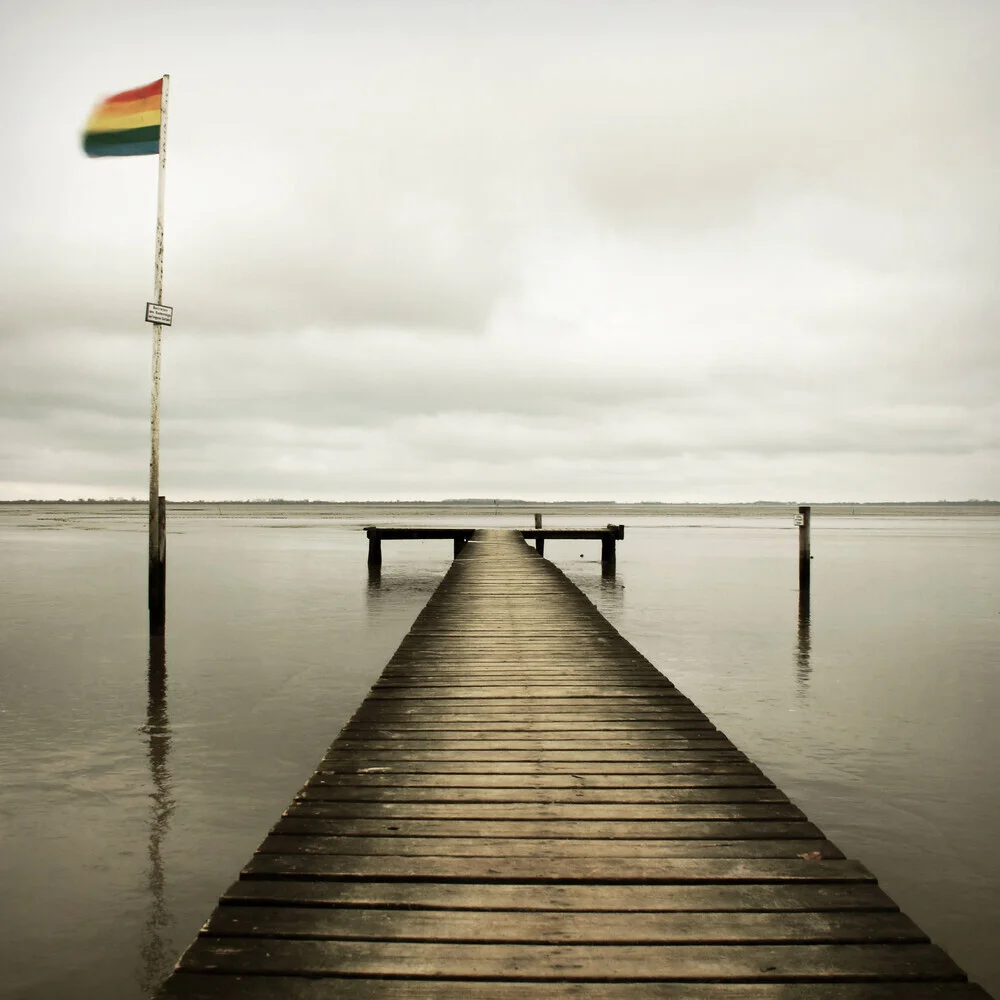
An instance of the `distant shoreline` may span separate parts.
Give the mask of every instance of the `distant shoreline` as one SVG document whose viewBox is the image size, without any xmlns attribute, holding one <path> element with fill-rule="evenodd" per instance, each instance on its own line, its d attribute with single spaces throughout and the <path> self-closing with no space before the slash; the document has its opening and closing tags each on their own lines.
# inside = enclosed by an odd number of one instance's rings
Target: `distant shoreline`
<svg viewBox="0 0 1000 1000">
<path fill-rule="evenodd" d="M 252 500 L 208 500 L 168 501 L 168 506 L 178 512 L 218 512 L 221 508 L 265 512 L 298 508 L 304 513 L 370 511 L 374 517 L 380 510 L 388 514 L 529 514 L 534 512 L 552 515 L 594 514 L 616 519 L 624 516 L 675 515 L 748 516 L 783 516 L 796 512 L 798 501 L 766 501 L 726 503 L 627 502 L 605 501 L 526 501 L 513 499 L 487 500 L 478 499 L 430 501 L 347 501 L 256 499 Z M 932 515 L 1000 515 L 1000 500 L 971 500 L 966 501 L 936 501 L 822 502 L 810 504 L 815 516 Z M 125 508 L 146 509 L 147 499 L 0 500 L 0 509 L 19 507 Z"/>
</svg>

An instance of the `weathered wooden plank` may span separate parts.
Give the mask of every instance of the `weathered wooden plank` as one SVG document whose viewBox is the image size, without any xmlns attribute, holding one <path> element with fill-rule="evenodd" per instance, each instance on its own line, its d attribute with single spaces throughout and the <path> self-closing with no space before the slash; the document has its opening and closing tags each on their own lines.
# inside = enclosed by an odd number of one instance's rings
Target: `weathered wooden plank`
<svg viewBox="0 0 1000 1000">
<path fill-rule="evenodd" d="M 646 775 L 663 776 L 693 774 L 723 774 L 762 775 L 758 768 L 745 758 L 695 759 L 639 761 L 570 761 L 558 760 L 536 761 L 477 761 L 461 758 L 453 760 L 404 760 L 388 759 L 380 764 L 368 763 L 354 755 L 340 757 L 330 756 L 321 763 L 321 770 L 328 773 L 367 774 L 418 774 L 553 775 L 564 774 L 578 777 L 582 780 L 589 775 Z"/>
<path fill-rule="evenodd" d="M 487 921 L 476 911 L 416 911 L 400 909 L 354 909 L 343 912 L 316 907 L 220 906 L 204 929 L 211 936 L 412 941 L 469 943 L 582 944 L 720 944 L 927 943 L 927 936 L 908 918 L 899 912 L 695 913 L 645 913 L 639 922 L 631 912 L 494 912 Z"/>
<path fill-rule="evenodd" d="M 378 694 L 391 694 L 402 690 L 435 689 L 434 695 L 454 690 L 457 698 L 467 692 L 463 689 L 539 687 L 546 689 L 568 692 L 563 696 L 574 697 L 570 692 L 580 688 L 593 690 L 606 684 L 608 669 L 619 675 L 618 666 L 606 665 L 603 681 L 600 672 L 578 673 L 572 664 L 561 665 L 555 664 L 551 672 L 502 670 L 483 676 L 471 668 L 455 674 L 431 675 L 410 669 L 396 678 L 380 680 L 372 690 Z M 676 689 L 660 685 L 655 678 L 644 672 L 632 675 L 618 676 L 615 684 L 625 692 L 612 697 L 632 697 L 632 690 L 658 688 L 657 694 L 669 694 Z"/>
<path fill-rule="evenodd" d="M 857 882 L 874 881 L 874 877 L 859 862 L 843 860 L 601 858 L 589 864 L 577 859 L 492 858 L 373 856 L 366 857 L 313 854 L 256 854 L 243 869 L 243 877 L 354 878 L 395 879 L 470 882 L 621 882 L 657 883 L 740 882 Z"/>
<path fill-rule="evenodd" d="M 527 663 L 523 659 L 502 661 L 484 652 L 475 656 L 469 655 L 450 660 L 438 652 L 431 661 L 423 663 L 411 657 L 397 659 L 393 668 L 384 670 L 377 684 L 408 684 L 416 681 L 429 684 L 511 684 L 511 678 L 544 685 L 575 684 L 600 684 L 608 680 L 609 666 L 607 657 L 595 658 L 592 665 L 588 665 L 578 657 L 560 657 L 552 655 Z M 616 658 L 614 673 L 617 684 L 642 682 L 648 686 L 669 679 L 650 665 L 638 661 Z"/>
<path fill-rule="evenodd" d="M 406 738 L 392 740 L 364 739 L 354 734 L 344 736 L 338 743 L 339 750 L 363 753 L 425 751 L 479 752 L 498 751 L 502 753 L 577 752 L 652 750 L 737 750 L 724 736 L 715 733 L 692 738 L 684 735 L 672 736 L 665 734 L 645 739 L 636 736 L 624 737 L 618 740 L 603 738 L 569 740 L 543 739 L 526 740 L 510 738 L 502 739 L 427 738 L 418 740 Z"/>
<path fill-rule="evenodd" d="M 252 938 L 216 937 L 200 937 L 181 959 L 180 968 L 195 971 L 273 974 L 430 977 L 470 979 L 605 981 L 609 979 L 740 980 L 786 981 L 826 979 L 962 980 L 963 973 L 945 953 L 932 946 L 916 944 L 758 945 L 647 945 L 639 946 L 450 944 L 378 941 L 257 940 Z"/>
<path fill-rule="evenodd" d="M 402 826 L 395 833 L 383 826 L 358 824 L 356 832 L 310 836 L 302 834 L 280 834 L 266 837 L 257 852 L 289 855 L 302 853 L 338 855 L 436 857 L 531 858 L 537 860 L 548 858 L 660 857 L 665 858 L 795 858 L 810 854 L 830 859 L 840 859 L 844 856 L 832 843 L 819 836 L 810 835 L 815 828 L 806 823 L 804 831 L 759 829 L 745 838 L 715 839 L 709 837 L 673 838 L 613 838 L 602 828 L 601 835 L 592 837 L 535 838 L 516 836 L 489 836 L 494 831 L 478 836 L 470 830 L 428 833 Z"/>
<path fill-rule="evenodd" d="M 336 746 L 324 759 L 325 765 L 353 761 L 374 765 L 382 763 L 453 761 L 465 763 L 487 762 L 493 764 L 524 762 L 582 764 L 600 762 L 624 763 L 702 761 L 738 762 L 748 760 L 743 754 L 734 748 L 724 746 L 699 749 L 598 750 L 594 751 L 499 750 L 487 751 L 461 750 L 421 750 L 417 749 L 383 750 L 361 750 L 357 748 Z"/>
<path fill-rule="evenodd" d="M 461 787 L 378 785 L 359 786 L 325 782 L 321 779 L 313 779 L 302 792 L 311 801 L 333 801 L 356 802 L 364 801 L 409 803 L 424 802 L 447 803 L 587 803 L 644 804 L 667 803 L 783 803 L 789 800 L 775 787 L 620 788 L 537 788 L 495 787 L 475 788 Z M 322 794 L 315 794 L 317 789 L 323 789 Z"/>
<path fill-rule="evenodd" d="M 451 686 L 432 687 L 414 686 L 373 690 L 368 697 L 372 703 L 380 702 L 433 701 L 445 704 L 460 705 L 464 702 L 489 700 L 497 706 L 517 706 L 518 702 L 530 701 L 542 705 L 582 703 L 583 707 L 598 705 L 603 701 L 621 705 L 633 700 L 645 704 L 667 705 L 687 702 L 682 696 L 672 693 L 672 689 L 655 687 L 616 687 L 608 690 L 598 686 L 579 687 L 561 686 L 535 687 L 515 685 L 504 687 L 485 686 L 460 688 Z"/>
<path fill-rule="evenodd" d="M 224 903 L 261 905 L 402 907 L 409 909 L 545 911 L 582 910 L 592 912 L 674 912 L 783 911 L 898 910 L 897 906 L 874 882 L 818 883 L 725 883 L 636 885 L 539 883 L 535 884 L 400 882 L 275 881 L 248 879 L 234 882 L 221 898 Z"/>
<path fill-rule="evenodd" d="M 773 783 L 754 767 L 747 765 L 714 767 L 710 765 L 694 765 L 681 771 L 672 769 L 666 773 L 647 771 L 618 773 L 514 773 L 506 766 L 501 774 L 490 770 L 478 772 L 466 771 L 453 772 L 437 771 L 430 782 L 424 772 L 400 772 L 390 768 L 369 768 L 360 773 L 353 771 L 317 771 L 299 795 L 309 799 L 317 788 L 431 788 L 438 789 L 467 788 L 577 789 L 582 790 L 611 789 L 661 790 L 720 787 L 742 788 L 747 787 L 774 788 Z"/>
<path fill-rule="evenodd" d="M 701 733 L 715 734 L 720 731 L 707 720 L 691 718 L 675 720 L 638 721 L 595 720 L 589 724 L 583 721 L 555 723 L 520 720 L 505 722 L 439 722 L 404 720 L 391 725 L 353 722 L 344 728 L 342 735 L 347 738 L 399 739 L 448 738 L 456 734 L 468 739 L 474 738 L 495 739 L 510 736 L 520 739 L 577 739 L 592 735 L 598 738 L 606 738 L 605 734 L 642 735 L 669 735 L 680 733 L 692 737 Z"/>
<path fill-rule="evenodd" d="M 344 817 L 336 802 L 304 802 L 290 804 L 278 826 L 288 835 L 345 836 L 389 835 L 395 832 L 409 836 L 480 836 L 504 838 L 609 839 L 613 838 L 634 840 L 705 839 L 815 838 L 821 836 L 817 827 L 805 820 L 694 820 L 690 821 L 634 820 L 494 820 L 442 818 L 430 819 L 387 817 Z"/>
<path fill-rule="evenodd" d="M 524 723 L 535 726 L 548 722 L 573 724 L 578 727 L 598 727 L 605 722 L 685 722 L 690 720 L 709 721 L 702 713 L 684 707 L 663 709 L 638 701 L 630 706 L 611 705 L 604 709 L 581 706 L 575 711 L 571 703 L 537 705 L 526 701 L 522 711 L 515 705 L 501 708 L 491 703 L 466 702 L 457 708 L 453 705 L 447 706 L 442 702 L 428 702 L 418 703 L 401 701 L 385 703 L 386 711 L 376 713 L 366 704 L 365 712 L 359 712 L 352 721 L 384 727 L 402 723 L 436 724 L 436 728 L 462 722 L 474 724 L 489 723 Z"/>
<path fill-rule="evenodd" d="M 325 815 L 356 819 L 380 818 L 389 820 L 416 819 L 454 822 L 461 821 L 581 821 L 585 824 L 620 820 L 649 822 L 658 820 L 665 829 L 669 828 L 667 821 L 726 821 L 744 824 L 748 821 L 805 821 L 805 815 L 791 802 L 752 803 L 642 803 L 636 804 L 596 803 L 455 803 L 370 801 L 352 802 L 332 799 L 325 802 Z"/>
<path fill-rule="evenodd" d="M 412 979 L 318 978 L 182 973 L 169 980 L 158 996 L 159 1000 L 354 1000 L 477 1000 L 990 1000 L 986 993 L 974 985 L 961 982 L 931 983 L 902 982 L 890 983 L 702 983 L 638 982 L 614 983 L 477 981 L 470 987 L 470 982 L 433 979 Z"/>
</svg>

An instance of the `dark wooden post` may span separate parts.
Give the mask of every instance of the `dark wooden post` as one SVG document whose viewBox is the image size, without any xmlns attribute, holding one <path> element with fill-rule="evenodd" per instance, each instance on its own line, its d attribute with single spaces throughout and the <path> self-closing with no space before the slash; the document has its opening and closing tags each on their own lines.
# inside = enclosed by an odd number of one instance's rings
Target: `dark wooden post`
<svg viewBox="0 0 1000 1000">
<path fill-rule="evenodd" d="M 467 536 L 461 535 L 456 535 L 454 539 L 453 552 L 453 557 L 458 557 L 458 556 L 465 546 L 468 540 Z"/>
<path fill-rule="evenodd" d="M 810 548 L 810 534 L 811 506 L 804 505 L 798 507 L 799 517 L 799 584 L 800 590 L 808 590 L 810 586 L 811 555 Z"/>
<path fill-rule="evenodd" d="M 616 536 L 610 532 L 603 536 L 601 541 L 602 545 L 602 549 L 601 560 L 603 565 L 608 567 L 613 566 L 616 562 Z"/>
<path fill-rule="evenodd" d="M 534 528 L 537 530 L 542 530 L 543 520 L 542 514 L 537 512 L 533 514 L 534 520 Z M 538 536 L 535 540 L 535 547 L 539 555 L 544 555 L 544 538 Z"/>
<path fill-rule="evenodd" d="M 373 527 L 368 527 L 366 532 L 369 542 L 368 560 L 367 561 L 369 567 L 380 567 L 382 563 L 381 540 L 377 528 Z"/>
<path fill-rule="evenodd" d="M 151 636 L 163 636 L 165 629 L 165 584 L 166 562 L 166 502 L 164 496 L 158 496 L 156 510 L 155 549 L 151 548 L 148 571 L 148 596 L 149 630 Z"/>
</svg>

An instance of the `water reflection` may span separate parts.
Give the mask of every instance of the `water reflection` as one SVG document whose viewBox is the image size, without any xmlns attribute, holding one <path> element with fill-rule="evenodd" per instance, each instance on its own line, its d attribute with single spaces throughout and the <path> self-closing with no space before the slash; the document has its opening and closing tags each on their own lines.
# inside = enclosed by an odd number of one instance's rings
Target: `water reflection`
<svg viewBox="0 0 1000 1000">
<path fill-rule="evenodd" d="M 810 593 L 809 588 L 801 588 L 798 594 L 798 607 L 796 661 L 796 676 L 799 694 L 804 695 L 807 691 L 812 669 L 810 659 L 811 650 L 810 621 Z"/>
<path fill-rule="evenodd" d="M 150 636 L 148 668 L 148 694 L 146 723 L 142 730 L 147 739 L 146 755 L 151 779 L 148 855 L 146 886 L 149 898 L 149 910 L 143 925 L 140 948 L 140 984 L 145 994 L 152 992 L 170 971 L 175 957 L 175 951 L 168 934 L 173 919 L 166 903 L 163 845 L 175 807 L 169 763 L 171 740 L 166 699 L 166 674 L 165 641 L 163 636 Z"/>
<path fill-rule="evenodd" d="M 623 605 L 624 591 L 624 581 L 617 576 L 614 565 L 604 564 L 602 568 L 600 587 L 600 607 L 603 611 L 616 612 L 620 611 Z"/>
<path fill-rule="evenodd" d="M 444 576 L 444 571 L 403 570 L 386 575 L 370 568 L 366 588 L 366 602 L 369 610 L 392 597 L 429 597 L 441 582 Z"/>
</svg>

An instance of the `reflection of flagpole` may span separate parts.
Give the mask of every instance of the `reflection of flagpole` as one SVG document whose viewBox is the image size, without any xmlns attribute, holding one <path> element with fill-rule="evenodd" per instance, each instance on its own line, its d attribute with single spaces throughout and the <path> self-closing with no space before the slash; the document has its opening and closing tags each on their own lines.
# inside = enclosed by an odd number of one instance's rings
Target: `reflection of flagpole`
<svg viewBox="0 0 1000 1000">
<path fill-rule="evenodd" d="M 162 327 L 158 310 L 152 313 L 147 305 L 147 320 L 153 318 L 152 386 L 151 395 L 151 448 L 149 490 L 149 556 L 148 601 L 150 634 L 163 635 L 165 620 L 165 563 L 166 551 L 165 504 L 159 494 L 159 399 Z M 162 307 L 163 291 L 165 172 L 166 168 L 169 75 L 164 75 L 162 79 L 156 232 L 154 262 L 154 305 Z"/>
<path fill-rule="evenodd" d="M 799 590 L 798 599 L 797 642 L 796 651 L 797 678 L 800 694 L 806 693 L 811 673 L 811 638 L 810 593 L 809 588 Z"/>
<path fill-rule="evenodd" d="M 148 741 L 147 757 L 152 785 L 150 812 L 146 886 L 149 896 L 149 913 L 143 926 L 140 949 L 142 963 L 140 978 L 144 996 L 156 989 L 169 972 L 174 952 L 167 936 L 173 919 L 166 902 L 166 885 L 163 855 L 163 845 L 175 807 L 169 763 L 171 740 L 166 698 L 166 668 L 164 638 L 151 636 L 149 653 L 147 718 L 144 731 Z"/>
</svg>

